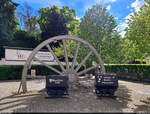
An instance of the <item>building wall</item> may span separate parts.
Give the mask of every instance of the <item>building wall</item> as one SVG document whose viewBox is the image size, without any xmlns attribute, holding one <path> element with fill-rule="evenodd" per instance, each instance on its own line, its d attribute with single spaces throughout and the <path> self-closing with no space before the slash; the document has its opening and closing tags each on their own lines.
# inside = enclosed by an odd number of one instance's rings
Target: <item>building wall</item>
<svg viewBox="0 0 150 114">
<path fill-rule="evenodd" d="M 31 53 L 32 53 L 33 49 L 29 48 L 13 47 L 4 47 L 5 49 L 5 58 L 1 58 L 0 63 L 0 65 L 24 65 Z M 43 49 L 39 51 L 38 51 L 36 55 L 34 56 L 37 58 L 47 64 L 52 65 L 58 65 L 58 64 L 51 53 L 47 50 Z M 31 65 L 32 64 L 38 64 L 36 65 L 40 64 L 40 63 L 36 61 L 32 61 Z M 69 62 L 70 66 L 72 63 L 73 62 Z M 64 61 L 63 63 L 62 61 L 61 63 L 65 65 Z M 76 64 L 78 64 L 77 62 Z"/>
</svg>

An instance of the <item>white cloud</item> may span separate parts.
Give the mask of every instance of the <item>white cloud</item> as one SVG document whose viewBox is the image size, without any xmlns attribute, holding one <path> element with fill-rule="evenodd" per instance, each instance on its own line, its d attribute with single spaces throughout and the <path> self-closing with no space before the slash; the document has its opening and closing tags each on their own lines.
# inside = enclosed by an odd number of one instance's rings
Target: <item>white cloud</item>
<svg viewBox="0 0 150 114">
<path fill-rule="evenodd" d="M 118 0 L 98 0 L 96 1 L 107 3 L 112 2 L 116 2 Z"/>
<path fill-rule="evenodd" d="M 125 22 L 120 23 L 117 27 L 118 32 L 119 31 L 121 36 L 124 37 L 125 33 L 125 31 L 124 31 L 126 27 L 128 27 L 127 23 Z"/>
<path fill-rule="evenodd" d="M 115 2 L 117 0 L 110 0 L 111 2 Z"/>
<path fill-rule="evenodd" d="M 112 9 L 111 8 L 111 5 L 109 5 L 105 8 L 108 10 Z"/>
<path fill-rule="evenodd" d="M 76 16 L 76 19 L 79 20 L 80 20 L 80 17 Z"/>
<path fill-rule="evenodd" d="M 121 23 L 118 25 L 118 27 L 119 31 L 123 31 L 126 27 L 128 27 L 127 23 L 125 22 Z"/>
<path fill-rule="evenodd" d="M 124 31 L 126 27 L 128 27 L 127 21 L 128 22 L 130 18 L 131 20 L 131 17 L 133 14 L 133 9 L 130 9 L 130 6 L 127 6 L 127 7 L 132 13 L 129 13 L 125 18 L 124 17 L 125 21 L 121 23 L 117 26 L 118 31 L 120 31 L 120 34 L 123 38 L 125 34 L 125 31 Z M 143 0 L 134 0 L 136 1 L 132 3 L 131 6 L 131 7 L 135 9 L 135 10 L 137 13 L 140 9 L 145 3 L 145 1 Z"/>
<path fill-rule="evenodd" d="M 120 34 L 123 38 L 125 34 L 125 33 L 124 29 L 125 30 L 126 27 L 127 29 L 128 25 L 127 23 L 129 19 L 130 19 L 133 14 L 134 13 L 131 13 L 127 15 L 124 19 L 125 19 L 124 22 L 120 23 L 117 27 L 117 30 L 120 31 Z"/>
<path fill-rule="evenodd" d="M 129 18 L 130 19 L 133 14 L 134 13 L 131 13 L 125 17 L 125 22 L 128 22 Z"/>
<path fill-rule="evenodd" d="M 126 32 L 125 31 L 121 31 L 123 32 L 120 32 L 120 34 L 123 38 L 124 37 Z"/>
<path fill-rule="evenodd" d="M 117 20 L 120 18 L 116 17 L 114 18 Z"/>
<path fill-rule="evenodd" d="M 145 3 L 145 1 L 143 0 L 137 0 L 131 4 L 131 8 L 132 6 L 134 8 L 137 13 L 140 9 Z"/>
</svg>

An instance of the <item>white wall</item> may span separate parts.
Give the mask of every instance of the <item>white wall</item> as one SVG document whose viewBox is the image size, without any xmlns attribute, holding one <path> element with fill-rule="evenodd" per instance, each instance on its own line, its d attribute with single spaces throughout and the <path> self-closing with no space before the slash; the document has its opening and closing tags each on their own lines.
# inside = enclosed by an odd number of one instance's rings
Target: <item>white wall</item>
<svg viewBox="0 0 150 114">
<path fill-rule="evenodd" d="M 32 52 L 32 50 L 28 50 L 14 49 L 5 49 L 5 59 L 6 61 L 9 60 L 7 61 L 12 60 L 10 61 L 14 60 L 12 61 L 18 61 L 22 60 L 26 61 L 29 56 Z M 43 51 L 40 51 L 34 56 L 43 61 L 54 61 L 54 58 L 52 54 L 48 51 L 47 52 Z"/>
</svg>

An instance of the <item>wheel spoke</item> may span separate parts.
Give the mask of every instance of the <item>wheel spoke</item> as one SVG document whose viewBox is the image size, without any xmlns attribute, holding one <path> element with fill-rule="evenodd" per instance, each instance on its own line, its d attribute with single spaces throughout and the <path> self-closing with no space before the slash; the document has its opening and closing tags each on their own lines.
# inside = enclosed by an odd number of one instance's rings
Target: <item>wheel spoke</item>
<svg viewBox="0 0 150 114">
<path fill-rule="evenodd" d="M 97 67 L 99 66 L 98 65 L 94 66 L 93 66 L 86 69 L 76 74 L 79 75 L 80 75 L 89 71 L 96 68 Z"/>
<path fill-rule="evenodd" d="M 60 66 L 62 71 L 66 72 L 65 71 L 65 70 L 63 66 L 57 57 L 54 53 L 50 46 L 48 45 L 46 45 L 46 46 L 53 56 L 57 62 Z"/>
<path fill-rule="evenodd" d="M 37 61 L 50 69 L 60 74 L 61 75 L 63 75 L 61 72 L 54 68 L 45 63 L 38 59 L 39 58 L 34 57 L 33 60 Z"/>
<path fill-rule="evenodd" d="M 78 42 L 78 44 L 76 48 L 76 51 L 75 56 L 72 63 L 72 68 L 71 68 L 73 71 L 74 65 L 75 65 L 78 54 L 79 49 L 80 45 L 80 42 Z"/>
<path fill-rule="evenodd" d="M 65 40 L 63 38 L 62 42 L 63 40 L 64 53 L 66 65 L 66 69 L 69 70 L 69 65 L 67 53 L 66 44 Z"/>
<path fill-rule="evenodd" d="M 92 53 L 92 52 L 91 50 L 88 54 L 82 61 L 75 70 L 77 72 L 80 68 L 86 61 Z"/>
</svg>

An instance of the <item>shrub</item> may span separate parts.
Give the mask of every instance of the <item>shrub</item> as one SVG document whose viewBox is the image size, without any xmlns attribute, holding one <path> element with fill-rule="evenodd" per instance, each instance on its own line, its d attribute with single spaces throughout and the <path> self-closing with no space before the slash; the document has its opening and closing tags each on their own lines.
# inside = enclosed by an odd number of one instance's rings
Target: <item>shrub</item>
<svg viewBox="0 0 150 114">
<path fill-rule="evenodd" d="M 0 65 L 0 80 L 8 80 L 17 79 L 21 79 L 21 77 L 23 65 Z"/>
<path fill-rule="evenodd" d="M 145 59 L 135 59 L 135 60 L 130 63 L 132 64 L 146 64 L 148 61 Z"/>
<path fill-rule="evenodd" d="M 150 64 L 105 64 L 106 72 L 111 72 L 120 73 L 118 72 L 131 73 L 136 74 L 143 77 L 141 78 L 143 79 L 139 79 L 143 81 L 146 80 L 150 80 Z"/>
<path fill-rule="evenodd" d="M 24 66 L 22 65 L 0 65 L 0 80 L 16 80 L 21 79 L 22 71 Z M 42 65 L 32 65 L 31 69 L 35 69 L 36 71 L 36 75 L 58 75 L 57 73 L 53 71 Z M 60 67 L 57 65 L 51 65 L 52 67 L 59 70 L 60 71 L 61 71 Z M 78 70 L 80 71 L 84 68 L 82 67 Z M 31 73 L 29 69 L 28 72 L 29 75 Z"/>
<path fill-rule="evenodd" d="M 105 65 L 106 72 L 113 72 L 118 73 L 122 72 L 126 74 L 125 75 L 129 73 L 134 73 L 140 76 L 142 76 L 142 79 L 139 79 L 143 81 L 146 80 L 150 79 L 150 64 L 105 64 L 104 67 Z M 22 72 L 23 66 L 24 65 L 0 65 L 0 80 L 16 80 L 21 79 Z M 35 69 L 36 71 L 36 75 L 56 75 L 58 74 L 53 71 L 42 65 L 32 65 L 31 69 Z M 60 67 L 57 65 L 50 65 L 53 67 L 59 70 L 60 71 L 61 71 Z M 28 70 L 28 74 L 30 74 L 30 70 Z M 84 69 L 82 68 L 84 67 L 80 68 L 80 70 Z M 131 78 L 132 80 L 132 75 L 130 76 Z M 121 77 L 120 75 L 119 78 Z M 125 76 L 124 78 L 126 78 Z"/>
</svg>

